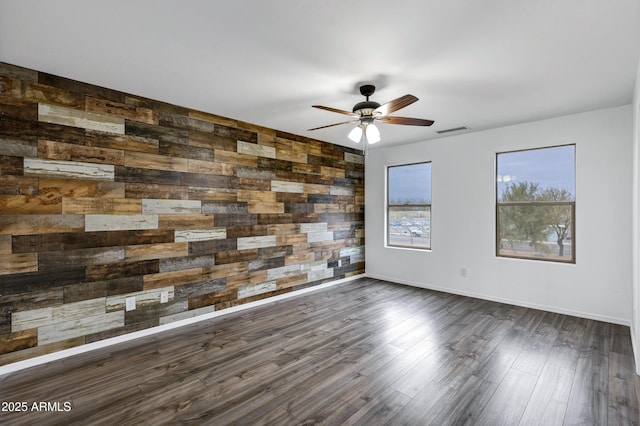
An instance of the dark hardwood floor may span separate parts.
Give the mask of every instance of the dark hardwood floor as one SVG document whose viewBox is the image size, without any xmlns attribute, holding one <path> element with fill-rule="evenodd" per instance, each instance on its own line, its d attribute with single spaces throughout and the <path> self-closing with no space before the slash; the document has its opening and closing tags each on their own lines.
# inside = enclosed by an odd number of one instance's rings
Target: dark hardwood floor
<svg viewBox="0 0 640 426">
<path fill-rule="evenodd" d="M 0 401 L 23 402 L 71 402 L 71 411 L 14 413 L 0 412 L 0 425 L 79 424 L 185 424 L 310 425 L 314 424 L 409 425 L 501 425 L 640 425 L 639 403 L 640 381 L 635 374 L 628 327 L 367 279 L 351 282 L 99 350 L 0 377 Z"/>
</svg>

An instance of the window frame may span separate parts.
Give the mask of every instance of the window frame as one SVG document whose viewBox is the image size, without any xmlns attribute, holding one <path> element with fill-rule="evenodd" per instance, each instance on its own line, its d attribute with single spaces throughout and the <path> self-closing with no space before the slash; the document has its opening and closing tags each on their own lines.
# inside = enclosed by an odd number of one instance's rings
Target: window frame
<svg viewBox="0 0 640 426">
<path fill-rule="evenodd" d="M 402 204 L 390 204 L 390 194 L 389 171 L 391 168 L 398 167 L 402 167 L 423 164 L 429 164 L 431 168 L 432 166 L 432 161 L 416 161 L 416 162 L 388 165 L 385 167 L 386 183 L 386 191 L 385 224 L 385 247 L 389 248 L 398 249 L 416 250 L 430 252 L 432 249 L 431 239 L 432 219 L 432 209 L 433 199 L 430 203 Z M 391 243 L 389 231 L 390 227 L 390 218 L 389 214 L 392 207 L 403 207 L 428 208 L 429 216 L 429 242 L 428 247 L 398 244 Z M 432 181 L 430 181 L 430 193 L 432 189 Z M 429 169 L 432 175 L 432 168 Z"/>
<path fill-rule="evenodd" d="M 576 200 L 577 196 L 576 169 L 576 159 L 577 145 L 574 143 L 563 144 L 506 151 L 496 152 L 495 157 L 494 177 L 495 203 L 495 256 L 501 258 L 531 260 L 564 264 L 576 264 Z M 574 194 L 573 201 L 529 201 L 499 202 L 498 173 L 498 159 L 499 155 L 513 153 L 565 147 L 573 146 L 573 174 Z M 571 210 L 571 224 L 570 228 L 571 244 L 571 255 L 569 259 L 565 260 L 557 258 L 547 258 L 532 256 L 501 254 L 499 245 L 500 241 L 499 214 L 499 210 L 501 206 L 509 207 L 526 206 L 570 206 Z"/>
</svg>

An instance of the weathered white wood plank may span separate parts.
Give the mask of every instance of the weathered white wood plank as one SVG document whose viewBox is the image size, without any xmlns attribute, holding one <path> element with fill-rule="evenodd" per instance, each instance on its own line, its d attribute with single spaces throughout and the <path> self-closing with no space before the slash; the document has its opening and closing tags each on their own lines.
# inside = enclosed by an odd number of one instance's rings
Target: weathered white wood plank
<svg viewBox="0 0 640 426">
<path fill-rule="evenodd" d="M 315 242 L 328 241 L 333 240 L 334 235 L 332 231 L 328 231 L 324 232 L 309 232 L 307 235 L 307 242 L 311 243 Z"/>
<path fill-rule="evenodd" d="M 118 134 L 125 134 L 125 129 L 124 119 L 107 115 L 83 111 L 71 108 L 61 106 L 38 103 L 38 117 L 39 121 L 99 131 Z"/>
<path fill-rule="evenodd" d="M 344 160 L 347 162 L 359 164 L 364 164 L 364 156 L 362 155 L 345 152 L 344 155 Z"/>
<path fill-rule="evenodd" d="M 308 272 L 308 280 L 310 281 L 314 281 L 324 279 L 331 278 L 335 275 L 334 274 L 333 268 L 326 268 L 328 269 L 317 270 Z"/>
<path fill-rule="evenodd" d="M 183 200 L 161 199 L 142 199 L 142 210 L 143 214 L 200 214 L 202 211 L 200 200 Z"/>
<path fill-rule="evenodd" d="M 275 281 L 266 282 L 246 285 L 238 287 L 238 299 L 249 297 L 277 290 L 277 285 Z"/>
<path fill-rule="evenodd" d="M 276 159 L 276 148 L 274 147 L 245 142 L 238 140 L 237 143 L 237 152 L 239 153 L 270 158 Z"/>
<path fill-rule="evenodd" d="M 118 215 L 96 214 L 85 215 L 85 232 L 104 231 L 131 230 L 158 229 L 158 216 L 146 214 L 138 215 Z"/>
<path fill-rule="evenodd" d="M 301 223 L 300 226 L 300 232 L 302 233 L 319 232 L 326 232 L 327 230 L 327 223 L 325 222 L 321 222 L 317 223 Z"/>
<path fill-rule="evenodd" d="M 270 236 L 248 237 L 242 237 L 237 239 L 237 249 L 240 250 L 251 249 L 255 248 L 276 247 L 276 235 L 268 235 Z"/>
<path fill-rule="evenodd" d="M 347 196 L 353 196 L 354 194 L 353 188 L 348 187 L 336 186 L 331 186 L 330 189 L 330 195 Z"/>
<path fill-rule="evenodd" d="M 350 256 L 357 255 L 364 255 L 364 246 L 355 246 L 353 247 L 349 247 L 341 248 L 340 251 L 340 257 Z"/>
<path fill-rule="evenodd" d="M 12 313 L 11 319 L 12 332 L 15 332 L 40 327 L 57 323 L 80 319 L 84 317 L 100 315 L 105 313 L 105 297 L 70 303 L 58 306 L 41 308 L 37 309 Z"/>
<path fill-rule="evenodd" d="M 285 266 L 268 270 L 267 273 L 268 280 L 275 280 L 281 278 L 299 275 L 301 271 L 301 265 L 288 265 L 290 266 Z"/>
<path fill-rule="evenodd" d="M 278 192 L 300 193 L 304 193 L 304 188 L 305 184 L 297 182 L 288 182 L 284 181 L 272 180 L 271 183 L 271 191 Z"/>
<path fill-rule="evenodd" d="M 200 229 L 180 230 L 176 230 L 174 236 L 174 242 L 182 242 L 199 241 L 219 239 L 226 239 L 226 228 L 217 228 L 213 229 Z"/>
<path fill-rule="evenodd" d="M 124 326 L 124 310 L 110 313 L 80 318 L 59 323 L 43 326 L 38 328 L 38 346 L 55 342 L 104 331 Z"/>
<path fill-rule="evenodd" d="M 75 179 L 108 180 L 113 181 L 115 174 L 115 166 L 113 165 L 91 163 L 57 160 L 44 160 L 32 158 L 24 158 L 24 176 L 36 176 L 59 177 Z"/>
</svg>

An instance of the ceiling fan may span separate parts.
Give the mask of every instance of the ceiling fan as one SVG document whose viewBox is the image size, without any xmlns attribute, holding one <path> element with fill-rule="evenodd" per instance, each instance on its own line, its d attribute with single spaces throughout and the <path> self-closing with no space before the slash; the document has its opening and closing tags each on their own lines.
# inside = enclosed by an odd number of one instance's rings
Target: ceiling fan
<svg viewBox="0 0 640 426">
<path fill-rule="evenodd" d="M 354 105 L 352 112 L 319 105 L 313 105 L 313 107 L 350 116 L 351 120 L 319 127 L 308 129 L 310 131 L 351 123 L 359 123 L 356 127 L 352 129 L 347 137 L 358 144 L 364 135 L 369 144 L 374 144 L 381 140 L 379 131 L 374 122 L 378 121 L 382 123 L 391 124 L 422 126 L 431 126 L 435 121 L 424 119 L 391 116 L 387 115 L 418 101 L 418 97 L 408 94 L 393 100 L 382 105 L 368 99 L 375 91 L 375 85 L 362 85 L 359 92 L 366 97 L 366 101 L 360 102 Z"/>
</svg>

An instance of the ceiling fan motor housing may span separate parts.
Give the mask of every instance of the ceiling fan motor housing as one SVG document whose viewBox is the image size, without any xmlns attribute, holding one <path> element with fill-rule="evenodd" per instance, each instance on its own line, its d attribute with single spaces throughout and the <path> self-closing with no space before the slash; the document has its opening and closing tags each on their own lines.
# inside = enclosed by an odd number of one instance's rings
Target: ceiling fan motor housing
<svg viewBox="0 0 640 426">
<path fill-rule="evenodd" d="M 371 115 L 372 115 L 373 111 L 380 106 L 380 104 L 376 102 L 370 101 L 364 101 L 356 104 L 353 108 L 353 112 L 358 114 L 362 116 Z"/>
</svg>

